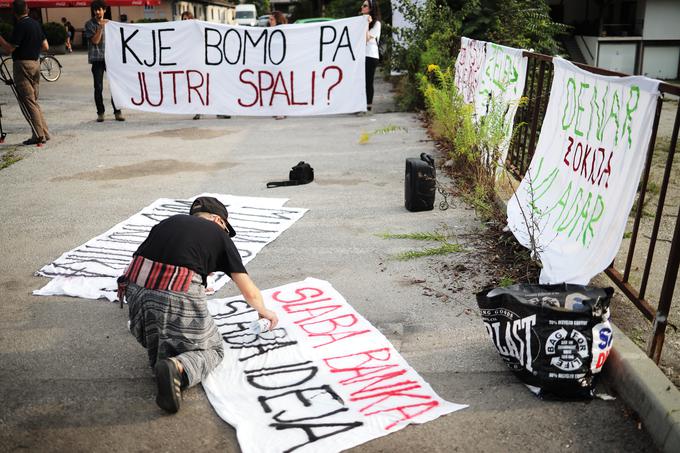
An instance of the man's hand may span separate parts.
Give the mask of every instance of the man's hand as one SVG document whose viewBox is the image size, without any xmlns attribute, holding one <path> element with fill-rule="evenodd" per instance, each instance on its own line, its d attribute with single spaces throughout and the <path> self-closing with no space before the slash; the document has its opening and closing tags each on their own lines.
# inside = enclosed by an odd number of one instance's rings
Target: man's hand
<svg viewBox="0 0 680 453">
<path fill-rule="evenodd" d="M 262 318 L 268 319 L 271 323 L 270 330 L 276 327 L 278 323 L 278 318 L 275 312 L 271 310 L 265 308 L 263 311 L 259 312 L 259 317 Z"/>
</svg>

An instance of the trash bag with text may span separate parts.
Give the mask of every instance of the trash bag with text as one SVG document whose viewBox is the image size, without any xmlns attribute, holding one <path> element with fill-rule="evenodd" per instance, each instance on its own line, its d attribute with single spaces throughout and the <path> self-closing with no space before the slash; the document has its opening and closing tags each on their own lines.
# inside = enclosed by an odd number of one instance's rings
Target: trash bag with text
<svg viewBox="0 0 680 453">
<path fill-rule="evenodd" d="M 503 288 L 487 289 L 477 294 L 477 301 L 485 327 L 494 345 L 509 368 L 537 395 L 570 398 L 588 398 L 593 396 L 594 376 L 601 371 L 612 345 L 612 330 L 609 320 L 609 306 L 613 288 L 599 288 L 572 284 L 542 285 L 519 284 Z"/>
</svg>

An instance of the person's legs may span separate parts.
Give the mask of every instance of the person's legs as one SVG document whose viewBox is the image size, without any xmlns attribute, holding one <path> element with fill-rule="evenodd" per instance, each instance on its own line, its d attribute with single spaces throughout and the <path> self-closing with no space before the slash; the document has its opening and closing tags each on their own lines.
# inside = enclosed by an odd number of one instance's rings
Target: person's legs
<svg viewBox="0 0 680 453">
<path fill-rule="evenodd" d="M 103 115 L 105 111 L 102 94 L 103 90 L 103 77 L 105 70 L 105 62 L 102 61 L 92 62 L 92 66 L 91 68 L 93 76 L 94 88 L 94 98 L 98 116 L 98 121 L 101 119 L 103 122 Z"/>
<path fill-rule="evenodd" d="M 176 387 L 189 388 L 202 381 L 220 362 L 224 354 L 223 350 L 222 339 L 212 318 L 208 311 L 202 286 L 192 282 L 192 290 L 199 287 L 201 292 L 195 291 L 183 294 L 145 289 L 129 282 L 126 293 L 129 308 L 130 330 L 140 344 L 146 348 L 150 365 L 157 374 L 158 392 L 157 404 L 171 413 L 178 410 L 180 400 L 176 396 Z"/>
<path fill-rule="evenodd" d="M 114 102 L 113 97 L 111 97 L 111 103 L 116 121 L 125 121 L 125 119 L 122 115 L 122 113 L 120 109 L 116 108 L 116 106 Z M 103 61 L 103 71 L 106 71 L 105 61 L 104 63 Z"/>
<path fill-rule="evenodd" d="M 14 84 L 19 98 L 19 102 L 23 105 L 30 125 L 32 129 L 32 137 L 24 143 L 27 144 L 38 144 L 44 142 L 49 134 L 39 105 L 37 101 L 38 94 L 37 89 L 39 82 L 36 81 L 36 74 L 39 79 L 39 62 L 33 61 L 18 60 L 14 62 L 13 69 Z"/>
<path fill-rule="evenodd" d="M 366 57 L 365 69 L 366 91 L 367 107 L 369 111 L 372 109 L 372 105 L 374 93 L 374 76 L 376 68 L 378 63 L 378 59 L 374 58 Z"/>
</svg>

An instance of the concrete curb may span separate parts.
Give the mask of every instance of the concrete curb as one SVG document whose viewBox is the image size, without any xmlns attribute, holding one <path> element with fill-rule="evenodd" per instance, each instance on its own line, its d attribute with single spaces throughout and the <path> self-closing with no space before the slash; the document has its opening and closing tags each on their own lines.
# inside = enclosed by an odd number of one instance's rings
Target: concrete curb
<svg viewBox="0 0 680 453">
<path fill-rule="evenodd" d="M 654 440 L 658 448 L 665 452 L 680 452 L 680 392 L 651 359 L 644 354 L 617 326 L 613 326 L 614 334 L 613 348 L 608 358 L 603 372 L 603 376 L 617 392 L 627 405 L 637 412 L 646 430 Z"/>
</svg>

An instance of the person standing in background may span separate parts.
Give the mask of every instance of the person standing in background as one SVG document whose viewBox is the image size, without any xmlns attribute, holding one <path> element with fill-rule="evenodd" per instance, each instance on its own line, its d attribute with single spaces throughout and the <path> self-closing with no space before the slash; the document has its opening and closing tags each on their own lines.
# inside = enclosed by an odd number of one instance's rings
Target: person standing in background
<svg viewBox="0 0 680 453">
<path fill-rule="evenodd" d="M 61 22 L 64 27 L 66 31 L 67 36 L 66 38 L 65 47 L 67 52 L 72 52 L 72 43 L 73 35 L 71 31 L 72 26 L 71 25 L 67 20 L 65 17 L 61 17 Z"/>
<path fill-rule="evenodd" d="M 378 45 L 381 31 L 380 12 L 377 0 L 363 0 L 361 7 L 361 14 L 367 18 L 369 24 L 366 36 L 366 51 L 365 74 L 366 89 L 367 109 L 370 113 L 372 107 L 374 92 L 374 77 L 379 59 L 379 50 Z"/>
<path fill-rule="evenodd" d="M 104 1 L 100 0 L 94 0 L 91 5 L 91 10 L 92 18 L 85 24 L 83 35 L 88 44 L 88 61 L 92 66 L 91 70 L 93 75 L 94 87 L 94 98 L 97 110 L 97 122 L 103 122 L 105 110 L 102 93 L 103 91 L 103 77 L 106 70 L 105 55 L 105 42 L 104 27 L 108 20 L 103 17 L 107 7 Z M 113 108 L 116 121 L 126 121 L 123 116 L 121 110 L 117 109 L 112 98 L 111 103 Z"/>
<path fill-rule="evenodd" d="M 40 53 L 48 50 L 49 46 L 42 28 L 39 23 L 28 15 L 28 10 L 25 0 L 15 0 L 12 5 L 12 9 L 17 21 L 10 38 L 9 42 L 0 36 L 0 45 L 7 53 L 11 53 L 13 62 L 13 77 L 18 101 L 24 106 L 27 119 L 33 130 L 33 134 L 31 138 L 22 142 L 23 146 L 33 145 L 42 146 L 50 137 L 46 122 L 38 100 L 40 76 L 40 66 L 39 59 Z"/>
<path fill-rule="evenodd" d="M 272 11 L 269 16 L 268 21 L 268 26 L 273 27 L 281 25 L 284 25 L 288 23 L 287 19 L 283 13 L 279 11 Z M 287 117 L 284 115 L 278 115 L 274 117 L 277 120 L 285 119 Z"/>
</svg>

